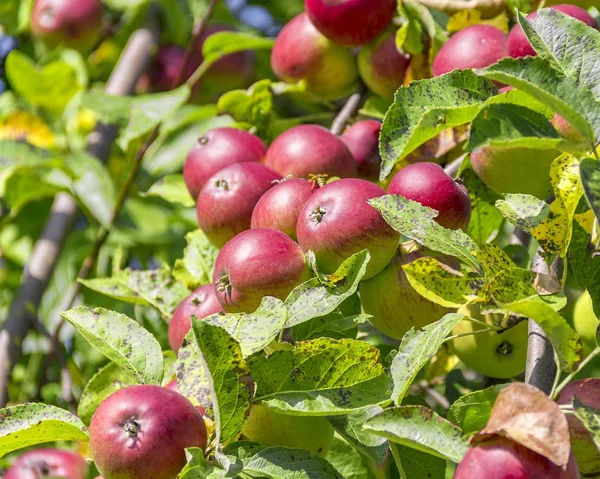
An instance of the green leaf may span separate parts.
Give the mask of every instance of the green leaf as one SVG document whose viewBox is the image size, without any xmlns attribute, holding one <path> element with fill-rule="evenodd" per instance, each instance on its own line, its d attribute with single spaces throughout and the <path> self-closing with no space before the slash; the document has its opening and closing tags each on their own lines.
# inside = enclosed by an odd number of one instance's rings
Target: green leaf
<svg viewBox="0 0 600 479">
<path fill-rule="evenodd" d="M 480 430 L 487 424 L 494 404 L 499 393 L 507 385 L 495 385 L 483 390 L 476 391 L 463 395 L 453 403 L 448 412 L 448 420 L 461 428 L 465 434 L 470 435 Z"/>
<path fill-rule="evenodd" d="M 229 113 L 237 122 L 246 122 L 256 127 L 262 132 L 267 130 L 269 123 L 279 118 L 274 109 L 273 94 L 271 87 L 272 82 L 268 78 L 254 83 L 251 87 L 246 90 L 235 90 L 224 93 L 219 99 L 217 104 L 217 108 L 220 113 Z"/>
<path fill-rule="evenodd" d="M 242 468 L 242 464 L 232 464 L 229 470 L 220 467 L 220 464 L 216 464 L 206 458 L 203 450 L 199 448 L 187 448 L 186 451 L 187 464 L 179 474 L 176 479 L 216 479 L 237 477 Z M 231 458 L 227 456 L 228 461 Z"/>
<path fill-rule="evenodd" d="M 185 207 L 191 207 L 195 206 L 195 202 L 189 193 L 185 184 L 182 174 L 171 174 L 162 178 L 152 185 L 144 195 L 148 197 L 159 197 L 170 203 L 180 204 Z"/>
<path fill-rule="evenodd" d="M 398 195 L 391 194 L 369 200 L 370 205 L 377 209 L 392 228 L 405 236 L 432 250 L 460 258 L 471 264 L 476 269 L 481 272 L 481 265 L 473 253 L 479 249 L 474 241 L 461 230 L 451 230 L 444 228 L 433 220 L 438 214 L 435 210 Z"/>
<path fill-rule="evenodd" d="M 257 385 L 256 401 L 279 412 L 301 415 L 318 416 L 344 414 L 376 404 L 389 403 L 388 377 L 384 372 L 379 350 L 363 341 L 351 340 L 336 340 L 328 338 L 320 338 L 312 341 L 297 342 L 291 350 L 276 351 L 267 357 L 257 356 L 250 361 L 252 376 Z"/>
<path fill-rule="evenodd" d="M 531 195 L 521 194 L 506 194 L 503 199 L 497 201 L 496 206 L 509 221 L 517 227 L 525 231 L 529 231 L 543 222 L 548 217 L 550 210 L 549 204 Z"/>
<path fill-rule="evenodd" d="M 99 405 L 109 396 L 115 392 L 125 387 L 137 385 L 140 383 L 132 378 L 114 363 L 109 363 L 95 374 L 87 383 L 79 401 L 77 412 L 78 416 L 86 425 L 90 424 L 93 414 Z"/>
<path fill-rule="evenodd" d="M 402 406 L 388 409 L 367 421 L 363 428 L 387 438 L 391 441 L 456 463 L 460 462 L 468 449 L 468 439 L 459 428 L 429 409 L 422 406 Z"/>
<path fill-rule="evenodd" d="M 364 106 L 359 110 L 359 114 L 365 116 L 382 120 L 384 119 L 386 113 L 390 107 L 392 103 L 390 100 L 381 97 L 375 96 L 370 96 L 365 102 Z"/>
<path fill-rule="evenodd" d="M 400 458 L 402 466 L 407 478 L 414 479 L 446 479 L 447 462 L 440 458 L 405 446 L 393 445 L 396 449 Z"/>
<path fill-rule="evenodd" d="M 7 408 L 0 409 L 0 457 L 17 450 L 34 445 L 58 441 L 81 441 L 85 442 L 89 440 L 87 430 L 82 422 L 75 416 L 67 411 L 51 405 L 32 403 L 27 403 Z"/>
<path fill-rule="evenodd" d="M 518 11 L 528 13 L 536 9 L 538 4 L 537 0 L 507 0 L 507 4 L 512 11 L 514 12 Z"/>
<path fill-rule="evenodd" d="M 438 321 L 426 326 L 421 330 L 412 329 L 404 336 L 392 363 L 390 371 L 393 383 L 392 399 L 396 405 L 400 405 L 410 386 L 419 372 L 438 351 L 445 338 L 464 317 L 464 315 L 451 313 L 446 315 Z"/>
<path fill-rule="evenodd" d="M 387 112 L 381 131 L 380 148 L 382 163 L 380 178 L 385 179 L 391 172 L 395 164 L 418 147 L 445 129 L 471 122 L 488 98 L 497 93 L 497 88 L 490 82 L 477 77 L 471 70 L 455 71 L 439 77 L 412 82 L 408 87 L 401 87 L 396 93 L 394 103 Z"/>
<path fill-rule="evenodd" d="M 102 123 L 118 125 L 120 127 L 126 126 L 129 119 L 132 101 L 132 97 L 110 95 L 101 90 L 83 91 L 79 101 L 79 109 L 88 109 L 94 112 Z"/>
<path fill-rule="evenodd" d="M 595 314 L 600 317 L 600 256 L 596 255 L 593 259 L 589 257 L 588 247 L 591 236 L 575 221 L 573 224 L 573 235 L 569 246 L 568 257 L 568 262 L 575 278 L 578 284 L 582 290 L 588 290 L 593 300 Z"/>
<path fill-rule="evenodd" d="M 184 250 L 184 254 L 183 258 L 177 259 L 174 266 L 173 275 L 176 279 L 185 283 L 189 289 L 195 289 L 200 286 L 212 282 L 213 269 L 219 249 L 210 242 L 203 231 L 197 230 L 186 234 L 187 245 Z"/>
<path fill-rule="evenodd" d="M 363 456 L 344 440 L 336 435 L 333 440 L 325 459 L 329 462 L 344 479 L 376 479 L 373 473 L 370 469 Z"/>
<path fill-rule="evenodd" d="M 315 318 L 321 317 L 333 312 L 344 301 L 356 292 L 360 281 L 365 274 L 370 255 L 366 249 L 351 256 L 342 263 L 336 272 L 326 277 L 326 284 L 318 278 L 311 279 L 295 288 L 284 301 L 289 313 L 285 327 L 292 327 Z"/>
<path fill-rule="evenodd" d="M 267 346 L 278 336 L 285 324 L 288 316 L 287 309 L 282 301 L 276 298 L 267 296 L 262 298 L 261 304 L 255 312 L 247 314 L 216 314 L 206 317 L 203 321 L 209 324 L 223 328 L 239 343 L 244 358 L 245 358 L 263 349 Z"/>
<path fill-rule="evenodd" d="M 396 34 L 396 45 L 398 49 L 413 55 L 420 54 L 423 50 L 424 46 L 423 41 L 423 29 L 419 17 L 415 15 L 415 8 L 407 9 L 404 2 L 398 2 L 398 8 L 404 19 L 403 25 L 399 28 Z"/>
<path fill-rule="evenodd" d="M 61 114 L 75 94 L 83 88 L 78 82 L 77 72 L 73 66 L 66 62 L 58 60 L 38 68 L 33 61 L 21 52 L 14 50 L 8 56 L 5 63 L 6 74 L 14 90 L 28 103 L 48 110 L 57 115 Z"/>
<path fill-rule="evenodd" d="M 448 40 L 448 36 L 445 31 L 446 30 L 444 26 L 440 25 L 429 9 L 416 0 L 403 0 L 402 3 L 410 18 L 418 19 L 424 27 L 430 40 L 429 57 L 430 63 L 431 63 L 444 43 Z"/>
<path fill-rule="evenodd" d="M 597 219 L 600 221 L 600 161 L 590 158 L 585 158 L 580 163 L 580 175 L 586 197 Z"/>
<path fill-rule="evenodd" d="M 102 308 L 92 308 L 85 306 L 80 306 L 64 312 L 60 315 L 75 327 L 86 340 L 92 346 L 125 371 L 132 378 L 142 384 L 160 385 L 163 375 L 163 359 L 160 345 L 155 338 L 135 321 L 122 314 Z"/>
<path fill-rule="evenodd" d="M 575 396 L 573 399 L 573 405 L 576 417 L 580 420 L 587 430 L 596 448 L 600 450 L 600 410 L 594 408 L 588 405 L 584 404 Z"/>
</svg>

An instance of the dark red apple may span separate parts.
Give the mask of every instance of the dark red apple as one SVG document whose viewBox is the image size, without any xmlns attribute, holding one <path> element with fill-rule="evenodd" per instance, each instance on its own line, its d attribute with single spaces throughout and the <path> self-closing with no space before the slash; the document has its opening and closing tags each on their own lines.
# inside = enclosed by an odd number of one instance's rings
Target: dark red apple
<svg viewBox="0 0 600 479">
<path fill-rule="evenodd" d="M 360 179 L 340 179 L 324 186 L 314 193 L 302 210 L 297 225 L 297 233 L 300 246 L 306 252 L 310 250 L 314 252 L 321 272 L 330 274 L 334 272 L 348 256 L 367 248 L 371 256 L 364 279 L 370 278 L 383 270 L 393 257 L 398 247 L 399 235 L 385 221 L 379 212 L 366 201 L 384 195 L 385 191 L 380 187 L 368 181 Z"/>
<path fill-rule="evenodd" d="M 440 225 L 450 229 L 466 229 L 471 216 L 471 202 L 466 188 L 452 179 L 439 164 L 428 162 L 410 164 L 401 169 L 393 178 L 388 188 L 388 193 L 399 195 L 422 204 L 438 211 L 439 213 L 435 220 Z"/>
<path fill-rule="evenodd" d="M 580 475 L 577 465 L 572 454 L 565 471 L 542 456 L 521 445 L 502 437 L 496 437 L 474 447 L 469 450 L 460 463 L 454 474 L 454 479 L 473 479 L 477 478 L 488 479 L 579 479 Z"/>
<path fill-rule="evenodd" d="M 286 24 L 277 37 L 271 56 L 271 66 L 276 75 L 281 79 L 289 83 L 295 83 L 305 80 L 307 90 L 327 100 L 334 100 L 342 98 L 350 94 L 355 88 L 358 78 L 354 55 L 347 49 L 334 43 L 321 34 L 311 22 L 307 14 L 303 13 L 294 18 Z"/>
<path fill-rule="evenodd" d="M 269 228 L 278 230 L 283 232 L 295 240 L 297 239 L 296 230 L 297 221 L 301 211 L 307 201 L 318 187 L 313 181 L 302 179 L 286 179 L 273 187 L 263 195 L 257 203 L 252 214 L 251 223 L 251 228 Z"/>
<path fill-rule="evenodd" d="M 195 200 L 198 196 L 200 191 L 208 179 L 220 170 L 233 164 L 247 162 L 262 162 L 267 150 L 261 139 L 245 130 L 224 127 L 212 129 L 198 139 L 188 154 L 183 169 L 184 179 L 188 190 Z"/>
<path fill-rule="evenodd" d="M 369 119 L 356 122 L 347 129 L 341 137 L 344 142 L 352 154 L 356 162 L 359 177 L 375 182 L 379 180 L 379 175 L 381 160 L 379 152 L 379 136 L 381 128 L 381 122 L 376 120 Z"/>
<path fill-rule="evenodd" d="M 305 262 L 302 250 L 289 236 L 277 230 L 261 228 L 242 232 L 225 244 L 216 259 L 213 276 L 217 297 L 226 312 L 252 312 L 256 310 L 264 296 L 272 296 L 284 300 L 292 289 L 310 278 L 310 272 Z"/>
<path fill-rule="evenodd" d="M 101 29 L 103 12 L 101 2 L 97 0 L 36 0 L 33 6 L 31 20 L 31 29 L 33 36 L 39 39 L 49 47 L 53 48 L 61 45 L 65 47 L 82 51 L 89 50 L 97 42 Z"/>
<path fill-rule="evenodd" d="M 173 45 L 167 44 L 160 47 L 154 59 L 148 75 L 151 90 L 157 92 L 166 91 L 173 88 L 181 70 L 184 64 L 184 60 L 186 52 L 184 48 L 178 45 Z M 182 80 L 185 80 L 190 76 L 188 75 Z"/>
<path fill-rule="evenodd" d="M 386 32 L 373 42 L 362 49 L 358 56 L 358 65 L 360 76 L 369 89 L 380 96 L 389 99 L 393 99 L 396 90 L 402 86 L 405 78 L 406 72 L 410 64 L 410 55 L 398 50 L 396 44 L 396 30 L 391 30 Z"/>
<path fill-rule="evenodd" d="M 434 76 L 438 76 L 454 70 L 461 70 L 471 68 L 484 68 L 507 56 L 507 36 L 499 29 L 491 25 L 477 24 L 463 29 L 454 34 L 442 47 L 437 54 L 432 66 Z"/>
<path fill-rule="evenodd" d="M 265 164 L 276 170 L 284 176 L 291 176 L 301 178 L 307 178 L 311 175 L 323 174 L 333 177 L 351 177 L 356 176 L 357 168 L 353 155 L 341 139 L 320 125 L 300 125 L 287 130 L 276 138 L 268 149 L 265 159 Z"/>
<path fill-rule="evenodd" d="M 6 471 L 4 475 L 4 479 L 36 479 L 60 477 L 66 479 L 87 479 L 88 467 L 87 463 L 83 457 L 70 451 L 46 448 L 33 450 L 24 453 L 19 456 Z"/>
<path fill-rule="evenodd" d="M 531 45 L 524 32 L 521 26 L 518 23 L 513 26 L 508 36 L 507 45 L 509 56 L 516 58 L 528 56 L 536 56 L 537 54 Z M 597 26 L 594 18 L 584 9 L 574 5 L 566 4 L 561 4 L 549 7 L 581 21 L 591 27 L 596 28 Z M 525 17 L 530 21 L 536 18 L 538 12 L 532 12 Z"/>
<path fill-rule="evenodd" d="M 572 450 L 584 475 L 587 473 L 592 474 L 597 474 L 600 469 L 600 452 L 595 445 L 591 435 L 580 420 L 575 415 L 567 415 L 567 419 L 571 435 L 572 446 Z M 600 410 L 600 379 L 596 378 L 588 378 L 570 383 L 562 390 L 558 400 L 558 404 L 572 404 L 574 396 L 583 404 L 598 410 Z"/>
<path fill-rule="evenodd" d="M 305 0 L 305 9 L 313 25 L 324 35 L 335 43 L 346 46 L 360 46 L 370 42 L 380 34 L 391 21 L 396 11 L 397 4 L 395 0 Z"/>
<path fill-rule="evenodd" d="M 282 179 L 281 175 L 267 166 L 252 162 L 246 162 L 232 165 L 219 171 L 207 180 L 197 199 L 197 215 L 199 226 L 205 233 L 211 242 L 218 246 L 222 246 L 237 234 L 251 227 L 251 218 L 255 205 L 263 194 Z"/>
<path fill-rule="evenodd" d="M 195 407 L 183 396 L 165 387 L 149 385 L 141 385 L 121 389 L 104 400 L 93 415 L 90 427 L 90 449 L 96 466 L 101 474 L 108 478 L 131 479 L 173 479 L 186 464 L 185 448 L 192 447 L 206 448 L 207 440 L 207 431 L 202 417 Z"/>
<path fill-rule="evenodd" d="M 174 378 L 166 384 L 163 386 L 166 387 L 166 388 L 176 392 L 181 395 L 177 382 L 178 381 Z M 196 406 L 196 408 L 200 414 L 203 418 L 206 412 L 205 409 L 201 406 Z"/>
<path fill-rule="evenodd" d="M 223 311 L 215 293 L 214 288 L 212 284 L 208 284 L 199 287 L 190 295 L 183 300 L 174 312 L 168 328 L 169 342 L 172 349 L 177 352 L 181 346 L 183 339 L 190 329 L 192 316 L 202 319 L 210 315 Z"/>
</svg>

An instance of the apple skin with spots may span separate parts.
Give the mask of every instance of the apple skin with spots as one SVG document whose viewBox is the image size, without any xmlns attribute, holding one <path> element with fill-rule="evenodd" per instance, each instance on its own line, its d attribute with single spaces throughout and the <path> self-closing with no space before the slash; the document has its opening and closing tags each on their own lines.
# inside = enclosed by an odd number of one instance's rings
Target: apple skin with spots
<svg viewBox="0 0 600 479">
<path fill-rule="evenodd" d="M 41 479 L 47 477 L 61 477 L 67 479 L 86 479 L 88 472 L 88 465 L 85 459 L 78 454 L 66 450 L 43 448 L 28 451 L 20 455 L 4 473 L 4 479 Z"/>
</svg>

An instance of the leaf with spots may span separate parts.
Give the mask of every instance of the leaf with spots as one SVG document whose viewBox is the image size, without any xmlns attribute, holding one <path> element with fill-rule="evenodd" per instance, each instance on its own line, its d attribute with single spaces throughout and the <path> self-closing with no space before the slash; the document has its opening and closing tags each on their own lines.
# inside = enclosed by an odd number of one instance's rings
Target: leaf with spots
<svg viewBox="0 0 600 479">
<path fill-rule="evenodd" d="M 295 288 L 286 299 L 285 303 L 289 314 L 285 327 L 292 327 L 315 318 L 321 317 L 331 313 L 347 299 L 357 291 L 359 283 L 366 271 L 370 256 L 367 250 L 363 250 L 345 260 L 334 274 L 328 275 L 324 279 L 313 278 Z"/>
<path fill-rule="evenodd" d="M 230 336 L 226 330 L 193 318 L 192 329 L 184 340 L 183 348 L 178 352 L 177 379 L 181 392 L 194 403 L 207 407 L 208 413 L 214 417 L 216 435 L 215 444 L 225 443 L 235 438 L 242 431 L 250 406 L 253 384 L 248 365 L 243 358 L 240 346 L 234 338 Z M 205 397 L 208 391 L 211 398 Z"/>
<path fill-rule="evenodd" d="M 487 424 L 494 404 L 499 392 L 507 385 L 496 385 L 485 389 L 468 393 L 462 396 L 453 403 L 448 412 L 448 420 L 461 428 L 465 434 L 470 435 L 480 430 Z"/>
<path fill-rule="evenodd" d="M 550 212 L 549 204 L 531 195 L 523 194 L 506 194 L 503 199 L 497 201 L 496 206 L 501 212 L 503 216 L 509 220 L 515 226 L 525 231 L 529 231 L 540 224 L 547 219 Z"/>
<path fill-rule="evenodd" d="M 276 298 L 267 296 L 263 298 L 259 307 L 255 312 L 247 314 L 214 314 L 202 320 L 206 323 L 223 328 L 239 343 L 244 358 L 245 358 L 263 349 L 277 337 L 285 324 L 288 317 L 287 309 L 282 301 Z"/>
<path fill-rule="evenodd" d="M 242 460 L 243 466 L 242 477 L 251 478 L 286 479 L 344 479 L 327 460 L 321 457 L 304 450 L 281 447 L 269 447 L 260 451 L 253 456 Z"/>
<path fill-rule="evenodd" d="M 127 270 L 119 271 L 109 278 L 97 278 L 89 280 L 78 280 L 85 286 L 95 291 L 110 297 L 130 303 L 154 307 L 164 316 L 169 318 L 180 302 L 190 293 L 184 284 L 174 279 L 168 267 L 164 267 L 158 270 L 140 271 Z"/>
<path fill-rule="evenodd" d="M 496 303 L 509 303 L 530 297 L 536 294 L 536 290 L 534 286 L 535 273 L 526 269 L 515 267 L 509 270 L 503 270 L 490 279 L 481 296 L 485 301 L 492 301 Z"/>
<path fill-rule="evenodd" d="M 456 463 L 460 462 L 468 449 L 468 438 L 459 428 L 429 409 L 423 406 L 401 406 L 388 409 L 382 413 L 368 420 L 365 424 L 364 429 L 387 438 L 392 442 L 430 454 Z"/>
<path fill-rule="evenodd" d="M 338 340 L 327 338 L 320 338 L 315 340 L 297 342 L 291 350 L 279 350 L 267 357 L 261 356 L 253 358 L 250 363 L 253 378 L 257 386 L 255 401 L 283 413 L 299 415 L 320 416 L 344 414 L 370 406 L 389 402 L 388 378 L 384 371 L 379 350 L 363 341 L 347 339 Z"/>
<path fill-rule="evenodd" d="M 406 477 L 412 479 L 446 479 L 447 461 L 438 457 L 423 452 L 412 448 L 395 444 L 392 446 L 396 449 Z"/>
<path fill-rule="evenodd" d="M 11 452 L 34 445 L 58 441 L 89 441 L 88 432 L 83 422 L 74 415 L 67 411 L 51 405 L 35 403 L 24 403 L 16 406 L 0 409 L 0 458 Z"/>
<path fill-rule="evenodd" d="M 114 363 L 109 363 L 95 374 L 87 383 L 79 401 L 77 412 L 78 416 L 86 425 L 90 424 L 92 416 L 99 405 L 109 396 L 122 388 L 139 384 L 139 382 L 133 379 Z"/>
<path fill-rule="evenodd" d="M 89 344 L 126 372 L 133 379 L 142 384 L 160 385 L 163 375 L 163 358 L 160 345 L 154 337 L 137 322 L 120 313 L 100 308 L 92 308 L 85 306 L 80 306 L 61 313 L 62 317 L 74 326 Z"/>
<path fill-rule="evenodd" d="M 396 405 L 400 405 L 410 386 L 419 372 L 438 351 L 445 339 L 455 326 L 463 319 L 465 315 L 450 313 L 439 320 L 426 326 L 421 330 L 412 329 L 405 334 L 391 365 L 391 373 L 393 384 L 392 399 Z"/>
<path fill-rule="evenodd" d="M 214 264 L 219 251 L 208 239 L 202 230 L 197 230 L 186 234 L 187 245 L 184 250 L 184 254 L 183 258 L 177 259 L 173 269 L 173 276 L 180 281 L 186 284 L 189 289 L 195 289 L 200 286 L 212 282 Z"/>
<path fill-rule="evenodd" d="M 401 87 L 396 93 L 394 102 L 386 114 L 380 136 L 380 149 L 382 160 L 380 179 L 385 179 L 392 171 L 395 164 L 411 152 L 446 129 L 471 122 L 488 98 L 497 93 L 497 89 L 493 83 L 478 77 L 470 70 L 452 72 L 442 76 L 413 82 L 407 87 Z"/>
<path fill-rule="evenodd" d="M 474 254 L 479 248 L 475 242 L 461 230 L 451 230 L 444 228 L 433 220 L 438 214 L 435 210 L 398 195 L 388 195 L 372 199 L 368 202 L 379 211 L 390 226 L 403 235 L 432 250 L 459 258 L 468 263 L 481 273 L 481 265 Z"/>
<path fill-rule="evenodd" d="M 341 474 L 344 479 L 375 479 L 378 477 L 373 473 L 366 457 L 363 456 L 346 441 L 339 436 L 335 435 L 327 453 L 324 458 Z"/>
<path fill-rule="evenodd" d="M 581 181 L 584 189 L 585 195 L 598 221 L 600 221 L 600 161 L 590 158 L 584 158 L 580 164 L 580 171 Z"/>
<path fill-rule="evenodd" d="M 577 397 L 573 397 L 573 404 L 575 415 L 581 422 L 587 430 L 596 448 L 600 450 L 600 410 L 594 408 L 581 402 Z"/>
</svg>

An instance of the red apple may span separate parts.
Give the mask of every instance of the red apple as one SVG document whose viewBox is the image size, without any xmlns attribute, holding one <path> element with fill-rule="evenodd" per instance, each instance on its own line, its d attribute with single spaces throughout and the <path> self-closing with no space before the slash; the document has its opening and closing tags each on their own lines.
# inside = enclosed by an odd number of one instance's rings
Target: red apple
<svg viewBox="0 0 600 479">
<path fill-rule="evenodd" d="M 191 320 L 192 316 L 202 319 L 210 315 L 223 311 L 215 293 L 214 288 L 212 284 L 207 284 L 199 287 L 190 295 L 183 300 L 174 312 L 168 328 L 169 342 L 172 349 L 177 352 L 181 346 L 183 340 L 185 336 L 189 331 L 191 327 Z"/>
<path fill-rule="evenodd" d="M 410 56 L 404 52 L 398 51 L 396 44 L 396 31 L 392 30 L 384 33 L 372 43 L 364 47 L 360 52 L 358 56 L 358 65 L 360 76 L 370 90 L 385 98 L 393 99 L 396 90 L 402 86 L 405 78 L 406 72 L 410 64 Z"/>
<path fill-rule="evenodd" d="M 311 175 L 324 174 L 329 176 L 346 177 L 356 176 L 357 167 L 353 155 L 341 139 L 320 125 L 300 125 L 287 130 L 276 138 L 268 149 L 265 159 L 265 164 L 273 168 L 283 175 L 302 178 L 306 178 Z"/>
<path fill-rule="evenodd" d="M 103 12 L 101 2 L 97 0 L 36 0 L 33 6 L 31 20 L 31 29 L 33 36 L 41 40 L 49 47 L 53 48 L 59 45 L 81 51 L 89 50 L 97 42 L 101 29 Z"/>
<path fill-rule="evenodd" d="M 281 231 L 295 240 L 297 239 L 296 228 L 298 218 L 302 209 L 317 187 L 313 181 L 302 179 L 287 179 L 276 185 L 264 194 L 257 203 L 252 214 L 251 223 L 251 228 L 269 228 Z"/>
<path fill-rule="evenodd" d="M 580 475 L 577 465 L 572 455 L 565 471 L 544 457 L 517 443 L 502 437 L 496 437 L 470 449 L 460 463 L 454 474 L 454 479 L 473 479 L 477 478 L 492 479 L 579 479 Z"/>
<path fill-rule="evenodd" d="M 536 56 L 537 54 L 531 45 L 524 32 L 522 27 L 517 23 L 513 27 L 508 35 L 507 46 L 509 56 L 516 58 L 528 56 Z M 577 6 L 568 4 L 561 4 L 549 7 L 581 21 L 591 27 L 596 28 L 597 26 L 594 18 L 585 10 Z M 538 12 L 532 12 L 525 17 L 530 21 L 536 18 Z"/>
<path fill-rule="evenodd" d="M 176 392 L 181 395 L 177 382 L 178 381 L 174 378 L 166 384 L 163 386 L 166 388 Z M 201 406 L 196 406 L 196 408 L 200 414 L 203 418 L 206 412 L 205 409 Z"/>
<path fill-rule="evenodd" d="M 4 479 L 39 479 L 48 477 L 59 477 L 67 479 L 87 479 L 88 467 L 87 463 L 83 457 L 70 451 L 46 448 L 27 451 L 18 457 L 6 471 L 4 475 Z"/>
<path fill-rule="evenodd" d="M 159 92 L 169 90 L 173 88 L 177 80 L 182 67 L 183 67 L 186 50 L 178 45 L 162 45 L 154 58 L 154 59 L 148 75 L 150 84 L 152 91 Z"/>
<path fill-rule="evenodd" d="M 435 219 L 440 225 L 450 229 L 466 229 L 471 216 L 471 202 L 466 188 L 452 179 L 439 164 L 428 162 L 410 164 L 401 169 L 393 178 L 388 188 L 388 193 L 399 195 L 439 211 L 439 215 Z"/>
<path fill-rule="evenodd" d="M 289 236 L 277 230 L 261 228 L 249 230 L 239 234 L 225 244 L 216 259 L 213 276 L 217 297 L 226 312 L 252 312 L 256 310 L 264 296 L 272 296 L 283 300 L 297 286 L 310 278 L 310 272 L 301 249 Z"/>
<path fill-rule="evenodd" d="M 335 43 L 346 46 L 360 46 L 368 43 L 380 34 L 391 21 L 396 11 L 396 0 L 305 0 L 305 9 L 311 21 L 320 32 Z"/>
<path fill-rule="evenodd" d="M 251 227 L 251 218 L 253 209 L 262 195 L 282 178 L 280 174 L 267 166 L 252 162 L 246 162 L 232 165 L 219 171 L 208 180 L 203 187 L 197 199 L 197 215 L 199 226 L 205 233 L 211 242 L 218 246 L 222 246 L 237 234 Z"/>
<path fill-rule="evenodd" d="M 277 37 L 271 56 L 271 66 L 277 76 L 288 83 L 296 83 L 304 80 L 309 91 L 327 100 L 335 100 L 345 97 L 353 91 L 357 83 L 358 77 L 354 56 L 349 50 L 332 42 L 320 33 L 314 26 L 305 12 L 294 18 L 286 24 Z"/>
<path fill-rule="evenodd" d="M 108 478 L 131 479 L 173 479 L 186 464 L 185 448 L 192 447 L 206 448 L 207 438 L 206 427 L 202 417 L 195 407 L 183 396 L 165 387 L 149 385 L 141 385 L 121 389 L 104 400 L 93 415 L 90 427 L 90 449 L 96 466 L 101 474 Z"/>
<path fill-rule="evenodd" d="M 437 54 L 432 66 L 434 76 L 439 76 L 454 70 L 461 70 L 471 68 L 484 68 L 507 56 L 507 36 L 499 29 L 491 25 L 477 24 L 463 29 L 454 34 L 442 47 Z"/>
<path fill-rule="evenodd" d="M 356 122 L 347 129 L 341 137 L 344 142 L 352 154 L 357 164 L 358 176 L 365 179 L 375 182 L 379 181 L 379 175 L 381 160 L 379 152 L 379 136 L 381 128 L 381 122 L 376 120 L 369 119 Z"/>
<path fill-rule="evenodd" d="M 348 256 L 367 248 L 371 256 L 364 279 L 370 278 L 383 270 L 393 257 L 398 247 L 399 235 L 385 221 L 379 212 L 366 201 L 384 195 L 385 191 L 380 187 L 368 181 L 360 179 L 340 179 L 324 186 L 314 193 L 301 211 L 297 226 L 298 243 L 305 252 L 310 250 L 314 252 L 320 269 L 324 273 L 333 273 Z"/>
<path fill-rule="evenodd" d="M 235 163 L 252 162 L 261 162 L 266 154 L 266 148 L 263 142 L 256 136 L 246 131 L 234 128 L 223 127 L 211 130 L 197 140 L 187 155 L 183 170 L 184 179 L 191 196 L 196 199 L 207 180 L 218 171 Z"/>
</svg>

